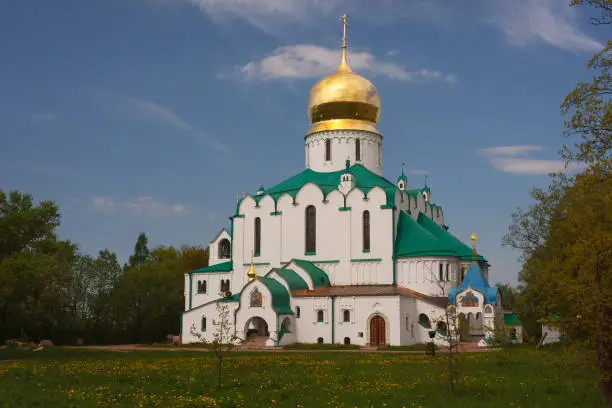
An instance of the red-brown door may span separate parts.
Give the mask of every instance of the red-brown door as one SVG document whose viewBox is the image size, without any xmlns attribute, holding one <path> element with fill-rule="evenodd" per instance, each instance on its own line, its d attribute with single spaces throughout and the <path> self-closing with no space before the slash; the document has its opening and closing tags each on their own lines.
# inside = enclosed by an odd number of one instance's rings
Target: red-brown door
<svg viewBox="0 0 612 408">
<path fill-rule="evenodd" d="M 377 346 L 386 344 L 385 339 L 385 322 L 382 316 L 376 316 L 371 319 L 370 326 L 370 344 Z"/>
</svg>

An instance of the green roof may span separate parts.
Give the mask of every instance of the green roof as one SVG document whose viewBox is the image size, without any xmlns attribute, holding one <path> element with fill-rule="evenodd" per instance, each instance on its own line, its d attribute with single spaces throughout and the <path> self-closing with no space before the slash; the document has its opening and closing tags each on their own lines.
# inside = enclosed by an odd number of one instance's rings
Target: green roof
<svg viewBox="0 0 612 408">
<path fill-rule="evenodd" d="M 264 194 L 253 197 L 257 202 L 266 195 L 270 195 L 275 201 L 284 194 L 289 194 L 291 197 L 295 198 L 299 190 L 307 183 L 312 183 L 318 186 L 322 190 L 324 197 L 332 191 L 337 190 L 340 183 L 340 176 L 346 172 L 346 169 L 332 172 L 317 172 L 310 169 L 305 170 L 264 191 Z M 360 164 L 355 164 L 349 168 L 349 172 L 354 176 L 355 187 L 362 191 L 366 196 L 373 187 L 380 187 L 385 191 L 387 198 L 387 205 L 393 204 L 396 185 L 372 172 Z M 238 214 L 238 209 L 242 198 L 238 203 L 236 209 L 236 214 Z"/>
<path fill-rule="evenodd" d="M 190 271 L 189 274 L 196 273 L 207 273 L 226 272 L 230 272 L 233 270 L 233 266 L 232 261 L 229 261 L 225 262 L 206 267 Z"/>
<path fill-rule="evenodd" d="M 272 298 L 272 306 L 274 310 L 278 313 L 288 314 L 292 313 L 290 306 L 290 296 L 285 287 L 281 283 L 274 279 L 265 277 L 259 277 L 258 280 L 262 282 L 269 290 L 271 294 Z"/>
<path fill-rule="evenodd" d="M 513 313 L 505 313 L 504 316 L 504 325 L 515 326 L 520 326 L 523 324 L 522 323 L 518 317 Z"/>
<path fill-rule="evenodd" d="M 231 297 L 227 298 L 221 298 L 216 301 L 218 302 L 226 303 L 235 302 L 239 302 L 240 300 L 240 293 L 235 293 L 237 294 L 233 294 Z"/>
<path fill-rule="evenodd" d="M 308 289 L 308 285 L 304 279 L 294 271 L 290 269 L 275 268 L 269 273 L 275 272 L 286 282 L 289 287 L 291 291 L 303 289 Z"/>
<path fill-rule="evenodd" d="M 440 256 L 456 256 L 456 253 L 430 232 L 420 224 L 413 220 L 411 216 L 404 211 L 400 211 L 398 223 L 397 236 L 395 243 L 395 257 L 402 257 Z"/>
<path fill-rule="evenodd" d="M 446 249 L 454 251 L 461 260 L 472 260 L 472 249 L 466 245 L 432 220 L 423 213 L 419 213 L 417 220 L 417 222 L 433 235 L 441 241 Z M 478 255 L 477 260 L 486 262 L 486 259 L 480 255 Z"/>
<path fill-rule="evenodd" d="M 330 281 L 328 275 L 324 271 L 317 267 L 312 263 L 308 261 L 296 259 L 291 260 L 298 266 L 302 269 L 311 277 L 314 287 L 325 286 L 330 286 Z"/>
</svg>

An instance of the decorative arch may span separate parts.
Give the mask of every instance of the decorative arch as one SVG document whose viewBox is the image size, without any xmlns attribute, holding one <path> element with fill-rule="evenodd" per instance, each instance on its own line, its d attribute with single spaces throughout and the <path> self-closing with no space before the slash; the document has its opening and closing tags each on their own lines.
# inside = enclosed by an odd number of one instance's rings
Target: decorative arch
<svg viewBox="0 0 612 408">
<path fill-rule="evenodd" d="M 463 297 L 461 301 L 461 305 L 465 307 L 477 307 L 479 304 L 478 298 L 470 291 L 463 296 Z"/>
<path fill-rule="evenodd" d="M 388 333 L 389 326 L 387 320 L 385 316 L 379 313 L 375 313 L 369 317 L 368 322 L 368 326 L 369 344 L 377 346 L 382 345 L 386 345 L 388 338 Z"/>
<path fill-rule="evenodd" d="M 281 324 L 281 330 L 282 330 L 286 332 L 291 332 L 291 319 L 288 315 L 287 317 L 285 317 Z"/>
<path fill-rule="evenodd" d="M 484 311 L 485 309 L 485 314 L 493 314 L 493 309 L 490 305 L 486 305 Z"/>
</svg>

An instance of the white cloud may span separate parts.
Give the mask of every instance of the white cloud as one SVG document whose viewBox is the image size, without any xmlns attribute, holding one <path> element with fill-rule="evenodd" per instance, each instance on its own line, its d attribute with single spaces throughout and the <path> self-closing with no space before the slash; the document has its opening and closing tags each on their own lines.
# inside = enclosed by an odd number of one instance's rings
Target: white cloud
<svg viewBox="0 0 612 408">
<path fill-rule="evenodd" d="M 91 202 L 96 210 L 105 211 L 115 211 L 116 209 L 116 205 L 115 200 L 109 197 L 97 196 L 95 196 L 91 198 Z"/>
<path fill-rule="evenodd" d="M 519 145 L 515 146 L 502 146 L 492 147 L 480 149 L 480 152 L 487 155 L 515 156 L 525 153 L 530 152 L 536 151 L 540 151 L 544 150 L 544 146 L 536 145 Z"/>
<path fill-rule="evenodd" d="M 90 199 L 94 210 L 109 212 L 115 212 L 120 210 L 137 215 L 159 217 L 178 216 L 188 214 L 189 210 L 186 205 L 177 203 L 168 203 L 154 199 L 153 197 L 143 196 L 131 199 L 121 200 L 119 201 L 111 197 L 95 196 Z"/>
<path fill-rule="evenodd" d="M 483 148 L 478 151 L 484 155 L 492 166 L 498 170 L 507 173 L 526 175 L 545 175 L 552 173 L 570 171 L 578 171 L 585 167 L 581 164 L 571 164 L 566 167 L 564 160 L 548 160 L 525 158 L 519 157 L 532 152 L 543 151 L 545 147 L 538 145 L 518 145 L 514 146 L 502 146 Z"/>
<path fill-rule="evenodd" d="M 175 129 L 186 133 L 207 144 L 212 148 L 219 151 L 224 151 L 228 150 L 227 146 L 219 140 L 196 128 L 169 108 L 161 104 L 140 98 L 127 96 L 109 92 L 98 92 L 97 95 L 106 100 L 106 103 L 114 109 L 119 109 L 123 113 L 136 118 L 164 124 Z"/>
<path fill-rule="evenodd" d="M 259 61 L 250 62 L 239 69 L 248 78 L 260 78 L 264 79 L 281 78 L 289 79 L 314 78 L 326 75 L 336 70 L 340 62 L 340 52 L 337 48 L 333 49 L 307 44 L 300 44 L 281 47 L 275 50 L 272 55 L 266 57 Z M 444 74 L 437 70 L 423 69 L 412 71 L 408 71 L 400 65 L 394 63 L 382 61 L 368 52 L 357 52 L 351 51 L 349 55 L 349 65 L 356 71 L 362 72 L 368 71 L 374 74 L 386 75 L 391 78 L 408 81 L 428 80 L 439 80 L 449 82 L 455 82 L 455 76 L 451 74 Z"/>
<path fill-rule="evenodd" d="M 56 119 L 54 114 L 50 113 L 34 113 L 30 114 L 30 119 L 34 121 L 43 121 L 48 122 L 53 121 Z"/>
<path fill-rule="evenodd" d="M 184 215 L 188 213 L 188 210 L 186 206 L 182 204 L 174 204 L 158 201 L 151 197 L 143 196 L 144 197 L 139 197 L 126 203 L 129 210 L 134 213 L 140 215 L 145 215 L 159 217 L 177 215 Z"/>
<path fill-rule="evenodd" d="M 603 44 L 585 34 L 577 27 L 575 10 L 569 7 L 569 0 L 497 0 L 488 4 L 492 9 L 492 17 L 488 21 L 501 30 L 506 36 L 510 44 L 521 47 L 533 42 L 543 42 L 568 51 L 577 52 L 583 51 L 588 52 L 598 51 L 603 48 Z"/>
</svg>

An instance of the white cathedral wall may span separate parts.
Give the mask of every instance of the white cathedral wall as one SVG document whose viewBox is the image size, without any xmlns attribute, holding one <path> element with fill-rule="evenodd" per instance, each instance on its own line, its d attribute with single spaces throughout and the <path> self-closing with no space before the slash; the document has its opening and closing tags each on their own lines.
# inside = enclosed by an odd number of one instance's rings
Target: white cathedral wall
<svg viewBox="0 0 612 408">
<path fill-rule="evenodd" d="M 456 279 L 459 266 L 456 258 L 450 257 L 430 257 L 426 258 L 402 258 L 396 260 L 396 274 L 398 284 L 429 296 L 447 296 L 449 291 Z M 443 265 L 444 278 L 446 278 L 446 265 L 449 264 L 449 281 L 439 282 L 439 264 Z"/>
<path fill-rule="evenodd" d="M 335 327 L 334 342 L 342 344 L 347 336 L 350 340 L 351 344 L 366 345 L 370 342 L 369 324 L 371 319 L 377 315 L 381 315 L 385 320 L 386 333 L 385 338 L 387 343 L 393 345 L 402 345 L 400 318 L 400 305 L 401 301 L 399 296 L 348 296 L 346 297 L 335 297 L 334 316 Z M 331 314 L 332 310 L 330 297 L 318 297 L 316 298 L 295 298 L 295 305 L 300 307 L 301 318 L 296 318 L 297 332 L 297 341 L 301 343 L 316 343 L 318 338 L 322 337 L 325 343 L 332 343 L 332 321 Z M 324 322 L 317 322 L 317 310 L 324 310 Z M 351 322 L 343 322 L 344 310 L 350 310 Z"/>
<path fill-rule="evenodd" d="M 344 169 L 346 160 L 349 159 L 351 164 L 359 163 L 376 174 L 382 175 L 382 136 L 367 131 L 351 130 L 333 130 L 329 131 L 317 132 L 306 137 L 305 142 L 305 147 L 306 167 L 318 172 L 330 172 Z M 361 140 L 361 160 L 356 161 L 356 153 L 355 140 L 357 139 Z M 331 160 L 326 161 L 326 140 L 331 139 Z"/>
<path fill-rule="evenodd" d="M 185 344 L 197 342 L 199 341 L 198 337 L 194 336 L 192 332 L 192 326 L 196 332 L 200 333 L 204 340 L 213 342 L 216 328 L 213 322 L 218 320 L 217 302 L 211 302 L 198 308 L 194 308 L 189 311 L 184 312 L 182 319 L 182 326 L 181 341 Z M 233 333 L 234 313 L 238 306 L 238 302 L 223 303 L 229 308 L 229 317 L 230 333 Z M 201 326 L 203 317 L 206 317 L 206 331 L 202 333 Z"/>
<path fill-rule="evenodd" d="M 191 279 L 191 308 L 194 308 L 209 302 L 220 298 L 220 288 L 221 280 L 230 279 L 230 289 L 232 284 L 231 282 L 233 275 L 232 273 L 224 272 L 218 272 L 216 273 L 201 273 L 185 274 L 185 298 L 186 302 L 185 306 L 185 310 L 189 310 L 189 290 L 190 284 L 189 279 Z M 198 281 L 207 281 L 207 289 L 206 293 L 198 293 Z"/>
</svg>

